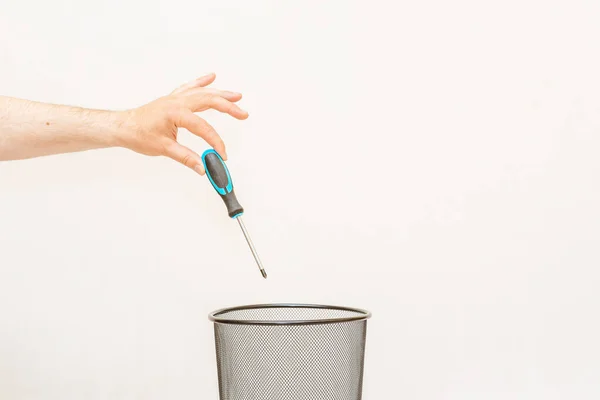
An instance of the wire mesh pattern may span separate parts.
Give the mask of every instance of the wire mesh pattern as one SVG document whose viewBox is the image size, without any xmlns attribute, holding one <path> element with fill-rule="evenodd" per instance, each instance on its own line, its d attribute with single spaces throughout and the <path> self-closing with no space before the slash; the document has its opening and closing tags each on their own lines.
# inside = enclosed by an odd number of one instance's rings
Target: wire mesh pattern
<svg viewBox="0 0 600 400">
<path fill-rule="evenodd" d="M 359 310 L 290 305 L 281 307 L 259 306 L 252 308 L 226 310 L 211 314 L 215 324 L 215 333 L 220 400 L 361 400 L 367 317 L 371 315 Z M 292 324 L 301 320 L 303 324 Z M 260 324 L 265 322 L 274 324 Z"/>
</svg>

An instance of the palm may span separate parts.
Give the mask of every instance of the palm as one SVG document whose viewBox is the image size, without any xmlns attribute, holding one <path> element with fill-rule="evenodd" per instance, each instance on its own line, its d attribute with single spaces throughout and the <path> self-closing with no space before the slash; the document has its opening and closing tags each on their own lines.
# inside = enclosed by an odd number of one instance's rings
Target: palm
<svg viewBox="0 0 600 400">
<path fill-rule="evenodd" d="M 243 96 L 239 93 L 220 90 L 206 87 L 215 80 L 215 74 L 211 74 L 179 87 L 169 95 L 158 99 L 139 108 L 130 111 L 130 119 L 133 123 L 135 133 L 126 146 L 139 153 L 156 156 L 165 155 L 203 174 L 204 171 L 198 154 L 177 142 L 178 134 L 178 128 L 184 128 L 202 138 L 209 144 L 225 159 L 227 158 L 224 143 L 213 127 L 206 121 L 195 114 L 212 108 L 242 120 L 248 118 L 248 113 L 234 104 Z"/>
</svg>

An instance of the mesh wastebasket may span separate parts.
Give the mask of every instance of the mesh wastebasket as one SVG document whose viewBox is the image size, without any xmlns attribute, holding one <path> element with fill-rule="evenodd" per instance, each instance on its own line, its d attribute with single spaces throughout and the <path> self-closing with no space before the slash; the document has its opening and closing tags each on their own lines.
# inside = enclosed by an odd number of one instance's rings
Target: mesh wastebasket
<svg viewBox="0 0 600 400">
<path fill-rule="evenodd" d="M 219 310 L 210 314 L 210 318 L 214 323 L 220 400 L 360 400 L 362 396 L 362 384 L 367 320 L 370 316 L 369 312 L 363 310 L 343 307 L 315 305 L 283 304 L 270 304 L 237 307 Z"/>
</svg>

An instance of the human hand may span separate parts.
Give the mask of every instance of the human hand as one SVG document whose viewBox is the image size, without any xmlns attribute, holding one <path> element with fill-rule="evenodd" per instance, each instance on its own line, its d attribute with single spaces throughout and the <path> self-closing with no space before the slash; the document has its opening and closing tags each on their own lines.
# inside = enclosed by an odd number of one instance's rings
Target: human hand
<svg viewBox="0 0 600 400">
<path fill-rule="evenodd" d="M 142 154 L 152 156 L 166 156 L 192 169 L 201 175 L 205 173 L 201 158 L 197 153 L 177 142 L 178 128 L 184 128 L 202 138 L 218 152 L 225 161 L 227 156 L 224 142 L 212 126 L 194 113 L 204 111 L 211 108 L 230 115 L 236 119 L 245 120 L 249 114 L 234 103 L 242 98 L 242 94 L 207 87 L 215 80 L 216 76 L 213 72 L 181 86 L 168 95 L 160 98 L 140 107 L 124 112 L 123 129 L 119 134 L 117 139 L 118 145 Z"/>
</svg>

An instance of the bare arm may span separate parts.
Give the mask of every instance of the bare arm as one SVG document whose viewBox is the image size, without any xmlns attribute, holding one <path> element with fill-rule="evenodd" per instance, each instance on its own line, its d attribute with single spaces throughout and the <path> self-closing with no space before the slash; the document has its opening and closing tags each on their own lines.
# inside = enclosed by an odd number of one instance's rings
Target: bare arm
<svg viewBox="0 0 600 400">
<path fill-rule="evenodd" d="M 119 132 L 122 128 L 124 120 L 123 113 L 95 110 L 89 110 L 70 106 L 47 104 L 6 97 L 0 97 L 0 160 L 8 160 L 23 159 L 54 154 L 80 151 L 108 147 L 116 145 Z"/>
<path fill-rule="evenodd" d="M 126 111 L 113 111 L 93 110 L 61 105 L 47 104 L 0 96 L 0 161 L 22 159 L 48 155 L 112 147 L 125 147 L 142 154 L 154 156 L 167 156 L 193 169 L 200 174 L 204 173 L 199 155 L 176 141 L 178 128 L 182 127 L 203 138 L 226 159 L 226 153 L 224 143 L 214 129 L 195 113 L 211 108 L 228 114 L 238 119 L 245 119 L 249 115 L 234 103 L 241 99 L 242 94 L 205 87 L 214 81 L 216 75 L 210 74 L 182 86 L 169 95 L 158 99 L 141 107 Z"/>
</svg>

